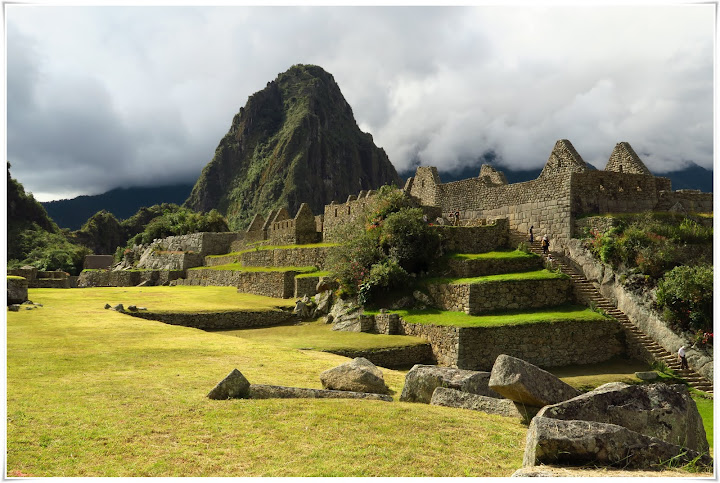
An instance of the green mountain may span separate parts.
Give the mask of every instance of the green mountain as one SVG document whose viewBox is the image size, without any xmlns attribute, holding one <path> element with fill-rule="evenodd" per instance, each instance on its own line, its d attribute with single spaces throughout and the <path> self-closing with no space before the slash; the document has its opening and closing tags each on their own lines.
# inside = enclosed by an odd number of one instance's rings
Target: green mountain
<svg viewBox="0 0 720 483">
<path fill-rule="evenodd" d="M 214 207 L 225 215 L 232 229 L 244 229 L 258 211 L 264 216 L 272 209 L 286 207 L 292 215 L 306 201 L 315 214 L 320 214 L 324 206 L 334 200 L 344 202 L 348 195 L 390 184 L 400 185 L 400 179 L 383 149 L 376 147 L 370 134 L 362 133 L 356 123 L 351 109 L 331 75 L 318 66 L 295 65 L 248 99 L 247 103 L 234 117 L 229 132 L 222 138 L 210 163 L 204 168 L 185 205 L 197 211 L 208 211 Z"/>
</svg>

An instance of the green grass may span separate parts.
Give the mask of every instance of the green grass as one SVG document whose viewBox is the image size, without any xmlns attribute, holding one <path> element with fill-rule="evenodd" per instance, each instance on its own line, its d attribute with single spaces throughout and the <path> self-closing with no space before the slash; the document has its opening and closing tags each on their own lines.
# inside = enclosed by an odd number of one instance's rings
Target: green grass
<svg viewBox="0 0 720 483">
<path fill-rule="evenodd" d="M 226 264 L 214 266 L 206 266 L 190 268 L 189 270 L 208 270 L 231 271 L 256 272 L 277 272 L 294 271 L 302 273 L 309 273 L 318 271 L 317 267 L 311 266 L 298 267 L 294 266 L 278 267 L 246 267 L 239 263 L 232 263 L 230 264 Z"/>
<path fill-rule="evenodd" d="M 333 350 L 366 350 L 401 347 L 412 345 L 425 344 L 425 340 L 410 336 L 384 335 L 336 331 L 331 330 L 331 325 L 320 320 L 301 324 L 242 330 L 219 331 L 221 333 L 249 340 L 259 341 L 272 340 L 274 345 L 290 349 Z"/>
<path fill-rule="evenodd" d="M 222 255 L 210 255 L 206 258 L 216 258 L 241 255 L 249 252 L 270 250 L 279 249 L 285 250 L 292 249 L 317 248 L 338 246 L 338 243 L 316 243 L 312 244 L 292 245 L 263 245 L 238 251 L 237 251 Z"/>
<path fill-rule="evenodd" d="M 147 308 L 149 312 L 181 313 L 186 312 L 215 312 L 249 310 L 254 311 L 273 310 L 279 307 L 294 307 L 294 302 L 289 300 L 242 293 L 238 293 L 236 287 L 207 286 L 198 291 L 199 287 L 187 286 L 155 287 L 106 287 L 78 289 L 65 292 L 79 303 L 89 308 L 103 308 L 106 302 L 113 306 L 121 302 L 126 307 L 131 304 Z M 39 293 L 44 296 L 44 291 L 49 289 L 30 289 L 34 293 Z M 82 296 L 82 302 L 78 301 Z M 54 295 L 54 291 L 49 292 Z"/>
<path fill-rule="evenodd" d="M 332 272 L 326 271 L 315 271 L 317 272 L 306 273 L 300 274 L 295 277 L 296 278 L 320 277 L 330 276 Z"/>
<path fill-rule="evenodd" d="M 531 252 L 526 252 L 519 250 L 505 250 L 501 251 L 494 251 L 483 253 L 474 254 L 458 253 L 453 253 L 446 255 L 449 258 L 464 260 L 493 259 L 512 259 L 539 258 L 539 256 Z"/>
<path fill-rule="evenodd" d="M 25 280 L 25 277 L 11 275 L 7 275 L 7 279 L 10 280 Z"/>
<path fill-rule="evenodd" d="M 518 272 L 484 276 L 464 278 L 432 278 L 425 281 L 429 284 L 477 284 L 501 281 L 515 281 L 538 280 L 547 280 L 569 278 L 564 274 L 550 271 L 546 269 L 541 270 L 537 270 L 525 272 Z"/>
<path fill-rule="evenodd" d="M 695 395 L 693 395 L 693 399 L 696 403 L 699 412 L 702 418 L 704 427 L 708 441 L 710 445 L 712 455 L 713 439 L 713 420 L 714 414 L 713 399 L 710 399 Z"/>
<path fill-rule="evenodd" d="M 431 325 L 466 327 L 492 327 L 538 323 L 547 323 L 571 320 L 592 322 L 606 319 L 606 317 L 583 306 L 568 305 L 558 307 L 530 310 L 505 311 L 482 315 L 469 315 L 462 312 L 445 311 L 438 309 L 414 310 L 394 310 L 389 312 L 399 314 L 406 322 Z M 374 315 L 379 312 L 366 310 L 367 314 Z"/>
<path fill-rule="evenodd" d="M 135 318 L 102 308 L 107 303 L 185 305 L 190 297 L 197 307 L 231 297 L 231 287 L 126 287 L 85 289 L 30 289 L 30 299 L 45 306 L 36 310 L 7 313 L 7 419 L 6 472 L 41 477 L 265 476 L 432 477 L 507 477 L 522 465 L 526 428 L 514 419 L 424 404 L 372 401 L 297 399 L 211 401 L 204 396 L 235 367 L 253 383 L 322 388 L 318 374 L 349 359 L 334 354 L 289 348 L 270 340 L 235 337 Z M 383 368 L 384 377 L 391 390 L 400 393 L 405 373 Z"/>
</svg>

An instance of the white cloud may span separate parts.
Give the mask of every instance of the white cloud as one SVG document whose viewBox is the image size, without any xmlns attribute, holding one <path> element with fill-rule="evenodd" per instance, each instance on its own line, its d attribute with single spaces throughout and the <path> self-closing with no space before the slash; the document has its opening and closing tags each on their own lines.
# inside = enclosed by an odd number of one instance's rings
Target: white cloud
<svg viewBox="0 0 720 483">
<path fill-rule="evenodd" d="M 708 168 L 712 166 L 714 5 L 681 5 L 618 7 L 217 7 L 59 7 L 11 5 L 6 7 L 8 66 L 8 152 L 14 175 L 30 190 L 48 197 L 63 193 L 95 193 L 120 185 L 143 185 L 195 180 L 246 98 L 295 63 L 315 63 L 333 74 L 362 128 L 370 131 L 399 171 L 418 161 L 447 170 L 467 166 L 488 150 L 494 150 L 506 167 L 535 169 L 543 165 L 557 139 L 569 138 L 586 161 L 603 168 L 616 142 L 629 141 L 651 170 L 660 173 L 692 161 Z"/>
</svg>

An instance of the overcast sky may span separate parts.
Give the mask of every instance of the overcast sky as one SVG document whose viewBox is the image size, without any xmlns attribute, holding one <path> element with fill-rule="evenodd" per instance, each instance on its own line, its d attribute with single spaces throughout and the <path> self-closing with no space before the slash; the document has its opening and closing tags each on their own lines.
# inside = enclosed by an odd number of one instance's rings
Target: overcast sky
<svg viewBox="0 0 720 483">
<path fill-rule="evenodd" d="M 103 192 L 118 187 L 194 182 L 246 99 L 295 63 L 317 64 L 334 75 L 362 130 L 372 134 L 377 145 L 384 148 L 398 171 L 408 170 L 416 162 L 446 170 L 478 165 L 477 158 L 490 149 L 496 151 L 500 167 L 541 168 L 558 139 L 568 138 L 586 161 L 603 169 L 616 142 L 628 141 L 655 175 L 683 167 L 690 161 L 711 169 L 713 161 L 713 60 L 715 5 L 551 7 L 247 7 L 119 7 L 97 6 L 65 7 L 5 4 L 7 60 L 7 152 L 14 176 L 41 201 Z"/>
</svg>

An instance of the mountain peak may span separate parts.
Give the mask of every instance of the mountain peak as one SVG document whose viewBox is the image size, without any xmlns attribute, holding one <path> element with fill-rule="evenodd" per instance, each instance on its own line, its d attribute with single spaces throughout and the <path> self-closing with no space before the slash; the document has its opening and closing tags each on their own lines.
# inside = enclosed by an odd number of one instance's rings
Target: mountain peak
<svg viewBox="0 0 720 483">
<path fill-rule="evenodd" d="M 252 95 L 234 117 L 229 131 L 221 140 L 211 161 L 203 170 L 185 206 L 204 212 L 214 208 L 226 215 L 233 229 L 245 228 L 256 213 L 267 213 L 270 209 L 286 208 L 293 213 L 306 201 L 314 213 L 320 213 L 326 204 L 362 190 L 375 189 L 384 184 L 400 182 L 396 172 L 383 150 L 375 146 L 370 135 L 359 130 L 352 112 L 333 76 L 320 67 L 312 65 L 295 65 Z"/>
</svg>

